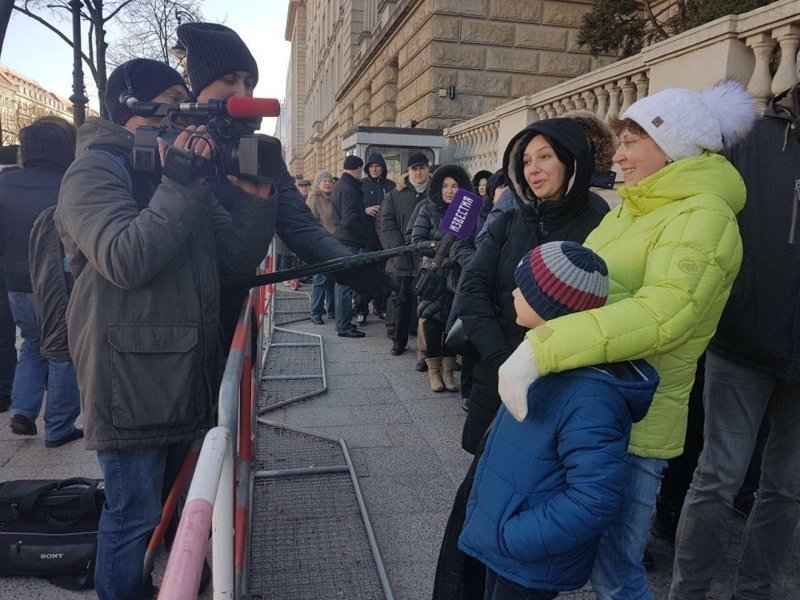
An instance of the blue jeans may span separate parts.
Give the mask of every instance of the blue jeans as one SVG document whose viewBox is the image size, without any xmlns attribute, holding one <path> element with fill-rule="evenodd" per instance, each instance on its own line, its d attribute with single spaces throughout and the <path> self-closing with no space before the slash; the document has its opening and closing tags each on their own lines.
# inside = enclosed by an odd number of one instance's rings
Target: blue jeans
<svg viewBox="0 0 800 600">
<path fill-rule="evenodd" d="M 150 536 L 160 520 L 162 511 L 162 504 L 188 450 L 188 444 L 182 443 L 157 448 L 113 450 L 98 450 L 97 455 L 104 477 L 106 498 L 99 524 L 95 585 L 99 600 L 139 600 L 152 597 L 151 579 L 143 576 L 143 562 Z"/>
<path fill-rule="evenodd" d="M 335 285 L 335 301 L 336 313 L 335 324 L 337 333 L 341 333 L 355 328 L 352 322 L 353 315 L 352 302 L 355 291 L 349 286 L 337 283 Z M 348 247 L 349 251 L 354 254 L 358 254 L 361 250 L 356 247 Z"/>
<path fill-rule="evenodd" d="M 45 413 L 45 439 L 51 441 L 56 441 L 70 434 L 75 429 L 74 422 L 80 412 L 80 399 L 74 366 L 70 361 L 61 362 L 49 361 L 41 356 L 39 330 L 33 304 L 32 293 L 9 292 L 8 297 L 16 325 L 20 330 L 23 341 L 15 373 L 12 394 L 11 415 L 21 415 L 35 421 L 40 411 L 45 389 L 49 392 Z"/>
<path fill-rule="evenodd" d="M 14 375 L 17 362 L 16 339 L 16 328 L 11 310 L 9 304 L 8 294 L 4 288 L 0 288 L 0 396 L 10 396 L 13 384 Z"/>
<path fill-rule="evenodd" d="M 485 589 L 484 600 L 550 600 L 557 597 L 559 593 L 549 591 L 530 589 L 505 579 L 497 575 L 492 569 L 486 568 L 486 585 Z"/>
<path fill-rule="evenodd" d="M 770 428 L 762 458 L 761 475 L 757 497 L 746 524 L 741 545 L 733 597 L 742 600 L 763 600 L 771 597 L 771 588 L 789 547 L 800 516 L 800 386 L 779 381 L 771 373 L 740 364 L 709 350 L 707 354 L 704 396 L 705 419 L 704 444 L 683 509 L 677 532 L 670 598 L 675 600 L 705 598 L 723 557 L 733 516 L 733 500 L 745 478 L 763 419 L 768 414 Z"/>
<path fill-rule="evenodd" d="M 591 577 L 591 581 L 598 600 L 653 600 L 642 561 L 660 482 L 667 465 L 667 460 L 640 457 L 629 455 L 630 465 L 623 508 L 618 518 L 601 536 Z"/>
<path fill-rule="evenodd" d="M 325 313 L 332 317 L 335 313 L 335 302 L 334 293 L 335 285 L 334 281 L 323 274 L 315 274 L 312 279 L 311 312 L 311 317 L 320 317 Z"/>
</svg>

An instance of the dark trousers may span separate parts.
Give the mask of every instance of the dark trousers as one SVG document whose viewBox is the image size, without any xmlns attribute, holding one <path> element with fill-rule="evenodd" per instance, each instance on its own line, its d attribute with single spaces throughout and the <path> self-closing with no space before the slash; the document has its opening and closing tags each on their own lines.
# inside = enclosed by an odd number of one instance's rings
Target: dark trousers
<svg viewBox="0 0 800 600">
<path fill-rule="evenodd" d="M 486 580 L 486 586 L 484 600 L 550 600 L 558 596 L 558 592 L 530 589 L 505 579 L 498 575 L 490 569 L 487 569 Z"/>
<path fill-rule="evenodd" d="M 394 326 L 394 346 L 404 348 L 407 346 L 412 315 L 414 311 L 416 303 L 414 297 L 411 293 L 411 285 L 413 281 L 413 277 L 409 276 L 397 276 L 398 289 L 392 293 L 389 301 L 392 305 L 392 315 Z"/>
<path fill-rule="evenodd" d="M 0 290 L 0 396 L 10 396 L 17 362 L 17 353 L 15 345 L 16 341 L 16 328 L 10 307 L 6 290 L 3 286 Z"/>
<path fill-rule="evenodd" d="M 436 568 L 433 593 L 433 600 L 483 600 L 485 591 L 486 569 L 483 563 L 461 551 L 457 544 L 465 522 L 467 502 L 473 485 L 475 473 L 485 445 L 486 437 L 477 444 L 476 455 L 456 493 L 444 533 Z"/>
<path fill-rule="evenodd" d="M 455 355 L 444 342 L 445 336 L 445 325 L 437 319 L 427 318 L 422 321 L 424 332 L 426 356 L 431 358 L 440 357 L 451 357 Z"/>
<path fill-rule="evenodd" d="M 461 355 L 461 360 L 462 366 L 460 382 L 461 388 L 461 398 L 468 399 L 471 393 L 474 375 L 474 370 L 480 359 L 480 355 L 472 344 L 468 343 L 463 351 Z"/>
<path fill-rule="evenodd" d="M 674 538 L 680 514 L 704 445 L 704 432 L 705 414 L 703 406 L 703 393 L 705 378 L 705 353 L 699 360 L 695 380 L 688 400 L 688 422 L 683 454 L 670 460 L 664 474 L 656 504 L 656 527 L 661 535 Z M 744 501 L 748 501 L 747 496 L 757 492 L 760 475 L 760 466 L 768 431 L 768 419 L 764 419 L 756 441 L 756 445 L 743 483 L 739 491 Z"/>
</svg>

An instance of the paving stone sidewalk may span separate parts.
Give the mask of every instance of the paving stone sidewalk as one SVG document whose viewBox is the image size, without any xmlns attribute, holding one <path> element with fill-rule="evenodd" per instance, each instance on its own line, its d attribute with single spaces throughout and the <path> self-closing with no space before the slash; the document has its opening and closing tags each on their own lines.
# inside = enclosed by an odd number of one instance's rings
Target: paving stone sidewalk
<svg viewBox="0 0 800 600">
<path fill-rule="evenodd" d="M 425 373 L 414 372 L 415 355 L 411 349 L 399 357 L 391 357 L 383 323 L 372 316 L 363 329 L 368 336 L 361 339 L 338 338 L 331 323 L 319 327 L 307 322 L 291 324 L 286 327 L 323 335 L 330 390 L 325 394 L 269 413 L 270 419 L 347 440 L 397 600 L 427 600 L 430 596 L 439 545 L 455 492 L 472 458 L 460 449 L 460 435 L 464 417 L 458 394 L 433 394 L 428 390 Z M 8 412 L 0 415 L 0 480 L 75 476 L 100 477 L 95 454 L 84 450 L 80 441 L 57 449 L 45 449 L 42 434 L 34 438 L 19 438 L 8 429 Z M 22 578 L 0 579 L 0 598 L 61 600 L 93 598 L 92 592 L 67 592 L 41 580 Z M 800 534 L 795 531 L 795 540 L 773 597 L 777 600 L 800 600 Z M 657 565 L 650 578 L 656 600 L 665 600 L 671 569 L 671 546 L 659 541 L 652 546 Z M 711 597 L 728 600 L 736 539 L 740 536 L 741 520 L 731 532 L 735 544 L 719 571 L 721 581 Z M 572 600 L 595 597 L 587 590 L 559 596 Z"/>
</svg>

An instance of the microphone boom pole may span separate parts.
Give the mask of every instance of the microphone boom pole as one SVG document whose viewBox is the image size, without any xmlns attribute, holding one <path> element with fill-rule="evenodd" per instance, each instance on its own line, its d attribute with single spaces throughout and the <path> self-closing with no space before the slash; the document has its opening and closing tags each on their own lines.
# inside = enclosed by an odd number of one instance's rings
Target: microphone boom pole
<svg viewBox="0 0 800 600">
<path fill-rule="evenodd" d="M 328 274 L 383 261 L 395 257 L 407 254 L 417 254 L 427 251 L 436 249 L 439 243 L 431 240 L 394 248 L 342 257 L 319 263 L 250 277 L 227 284 L 223 287 L 230 288 L 252 288 L 316 274 Z"/>
</svg>

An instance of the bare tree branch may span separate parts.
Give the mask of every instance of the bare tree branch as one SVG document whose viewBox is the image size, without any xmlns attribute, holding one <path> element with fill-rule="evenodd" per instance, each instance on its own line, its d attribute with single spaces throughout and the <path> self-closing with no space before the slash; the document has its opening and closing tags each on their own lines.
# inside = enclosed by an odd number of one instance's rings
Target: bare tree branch
<svg viewBox="0 0 800 600">
<path fill-rule="evenodd" d="M 22 13 L 43 25 L 49 29 L 69 45 L 72 46 L 72 40 L 57 28 L 43 18 L 27 9 L 15 5 L 13 9 Z M 82 58 L 90 68 L 93 66 L 91 59 L 82 52 Z"/>
</svg>

